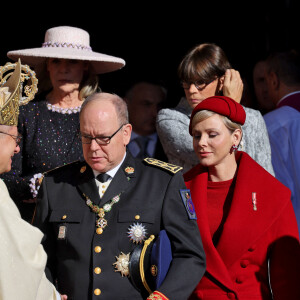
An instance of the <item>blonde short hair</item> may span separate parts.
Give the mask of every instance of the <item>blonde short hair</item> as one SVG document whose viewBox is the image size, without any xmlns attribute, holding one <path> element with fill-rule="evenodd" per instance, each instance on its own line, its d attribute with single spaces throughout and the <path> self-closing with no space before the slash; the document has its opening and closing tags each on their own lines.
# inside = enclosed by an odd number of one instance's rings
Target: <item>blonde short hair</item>
<svg viewBox="0 0 300 300">
<path fill-rule="evenodd" d="M 202 110 L 196 113 L 191 121 L 192 123 L 192 129 L 197 123 L 201 122 L 214 115 L 218 113 L 216 113 L 208 110 Z M 242 126 L 239 124 L 231 121 L 228 117 L 221 115 L 220 115 L 222 120 L 224 124 L 231 133 L 233 133 L 236 129 L 240 129 L 242 132 Z"/>
</svg>

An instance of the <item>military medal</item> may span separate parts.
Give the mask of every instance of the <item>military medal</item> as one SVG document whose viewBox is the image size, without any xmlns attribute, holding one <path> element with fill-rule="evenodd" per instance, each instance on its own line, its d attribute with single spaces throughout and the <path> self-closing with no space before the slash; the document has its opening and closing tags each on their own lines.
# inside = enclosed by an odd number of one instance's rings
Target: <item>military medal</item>
<svg viewBox="0 0 300 300">
<path fill-rule="evenodd" d="M 103 218 L 99 218 L 96 222 L 96 226 L 101 228 L 104 229 L 107 225 L 107 220 Z"/>
<path fill-rule="evenodd" d="M 128 233 L 128 235 L 133 242 L 134 243 L 138 244 L 143 242 L 146 237 L 146 229 L 143 224 L 137 223 L 132 224 L 134 225 L 130 225 Z"/>
<path fill-rule="evenodd" d="M 122 276 L 129 276 L 129 265 L 130 253 L 126 254 L 125 255 L 122 251 L 121 254 L 118 256 L 116 256 L 116 260 L 117 260 L 114 264 L 116 269 L 115 272 L 120 272 Z"/>
<path fill-rule="evenodd" d="M 256 192 L 252 192 L 252 196 L 253 210 L 256 211 L 257 211 L 257 205 Z"/>
<path fill-rule="evenodd" d="M 103 229 L 108 225 L 107 220 L 103 217 L 105 217 L 105 213 L 109 212 L 112 208 L 112 207 L 115 203 L 119 202 L 121 193 L 120 194 L 112 198 L 110 202 L 105 204 L 102 209 L 96 205 L 84 194 L 83 195 L 86 199 L 86 203 L 91 209 L 96 215 L 97 213 L 98 218 L 96 221 L 96 226 Z"/>
<path fill-rule="evenodd" d="M 62 240 L 66 238 L 66 229 L 67 229 L 65 225 L 61 225 L 60 227 L 59 225 L 58 238 L 58 239 Z"/>
</svg>

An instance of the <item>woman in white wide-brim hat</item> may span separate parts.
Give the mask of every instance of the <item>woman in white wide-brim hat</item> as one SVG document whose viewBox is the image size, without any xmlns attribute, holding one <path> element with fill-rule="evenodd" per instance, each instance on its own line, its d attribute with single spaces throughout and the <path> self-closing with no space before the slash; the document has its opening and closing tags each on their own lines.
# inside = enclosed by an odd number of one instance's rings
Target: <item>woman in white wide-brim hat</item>
<svg viewBox="0 0 300 300">
<path fill-rule="evenodd" d="M 125 64 L 124 59 L 92 51 L 90 44 L 90 38 L 89 33 L 82 29 L 68 26 L 60 26 L 47 29 L 42 47 L 37 48 L 9 51 L 6 56 L 15 61 L 21 58 L 21 63 L 29 65 L 36 73 L 38 80 L 38 93 L 35 99 L 27 105 L 20 107 L 18 130 L 23 136 L 23 140 L 20 146 L 21 150 L 19 154 L 14 157 L 12 171 L 3 177 L 14 200 L 19 206 L 22 216 L 27 220 L 31 219 L 34 204 L 30 204 L 36 197 L 39 179 L 42 173 L 70 162 L 83 159 L 81 146 L 81 142 L 78 136 L 80 107 L 86 97 L 99 90 L 97 74 L 111 72 L 122 68 Z"/>
</svg>

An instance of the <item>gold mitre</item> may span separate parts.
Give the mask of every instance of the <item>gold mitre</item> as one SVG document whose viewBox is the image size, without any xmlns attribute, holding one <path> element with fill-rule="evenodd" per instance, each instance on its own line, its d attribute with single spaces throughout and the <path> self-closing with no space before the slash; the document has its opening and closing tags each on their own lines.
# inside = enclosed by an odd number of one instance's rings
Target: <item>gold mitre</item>
<svg viewBox="0 0 300 300">
<path fill-rule="evenodd" d="M 33 71 L 26 65 L 22 65 L 20 59 L 19 59 L 17 63 L 12 63 L 8 62 L 3 66 L 0 67 L 0 125 L 17 126 L 18 122 L 19 110 L 19 105 L 23 105 L 27 103 L 34 98 L 34 96 L 37 91 L 37 80 Z M 25 85 L 24 92 L 26 96 L 22 96 L 23 91 L 23 87 L 25 80 L 30 81 L 31 85 Z"/>
</svg>

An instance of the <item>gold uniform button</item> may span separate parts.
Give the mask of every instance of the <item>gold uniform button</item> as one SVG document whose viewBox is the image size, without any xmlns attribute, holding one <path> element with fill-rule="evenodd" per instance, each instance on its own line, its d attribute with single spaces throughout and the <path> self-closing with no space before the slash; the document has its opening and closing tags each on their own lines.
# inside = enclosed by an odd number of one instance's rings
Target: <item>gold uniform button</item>
<svg viewBox="0 0 300 300">
<path fill-rule="evenodd" d="M 94 250 L 96 253 L 100 253 L 102 250 L 103 249 L 99 246 L 96 246 Z"/>
<path fill-rule="evenodd" d="M 140 218 L 140 215 L 136 215 L 135 218 L 137 220 L 141 219 Z"/>
<path fill-rule="evenodd" d="M 101 272 L 101 268 L 97 267 L 94 269 L 94 271 L 96 274 L 100 274 Z"/>
<path fill-rule="evenodd" d="M 67 215 L 63 215 L 61 219 L 64 220 L 67 218 Z"/>
<path fill-rule="evenodd" d="M 99 295 L 101 294 L 101 290 L 99 289 L 95 289 L 94 292 L 94 294 L 98 296 Z"/>
<path fill-rule="evenodd" d="M 99 228 L 96 229 L 96 233 L 100 235 L 101 234 L 103 233 L 103 229 L 99 227 Z"/>
</svg>

